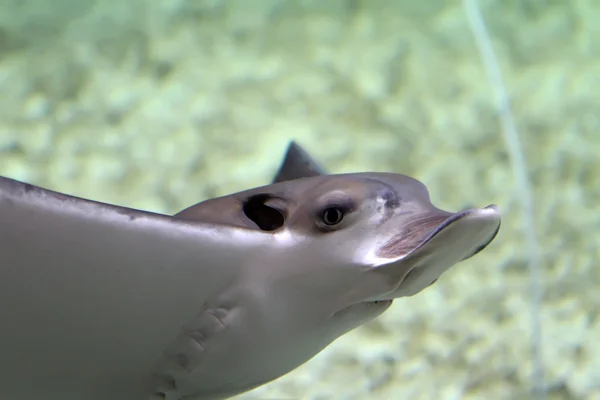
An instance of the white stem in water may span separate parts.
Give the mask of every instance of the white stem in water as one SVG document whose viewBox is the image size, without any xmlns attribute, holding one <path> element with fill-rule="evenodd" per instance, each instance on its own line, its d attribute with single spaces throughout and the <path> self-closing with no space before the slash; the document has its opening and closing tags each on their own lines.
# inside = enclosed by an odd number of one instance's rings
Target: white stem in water
<svg viewBox="0 0 600 400">
<path fill-rule="evenodd" d="M 504 137 L 511 162 L 521 203 L 523 218 L 528 249 L 530 280 L 532 322 L 531 332 L 532 367 L 533 373 L 532 380 L 533 394 L 537 400 L 544 400 L 546 396 L 546 390 L 544 382 L 544 371 L 541 312 L 543 296 L 540 250 L 536 232 L 531 186 L 529 181 L 527 167 L 513 115 L 510 108 L 509 98 L 503 82 L 502 74 L 491 43 L 485 22 L 482 16 L 476 0 L 463 0 L 463 5 L 483 63 L 494 92 L 500 118 L 503 128 Z"/>
</svg>

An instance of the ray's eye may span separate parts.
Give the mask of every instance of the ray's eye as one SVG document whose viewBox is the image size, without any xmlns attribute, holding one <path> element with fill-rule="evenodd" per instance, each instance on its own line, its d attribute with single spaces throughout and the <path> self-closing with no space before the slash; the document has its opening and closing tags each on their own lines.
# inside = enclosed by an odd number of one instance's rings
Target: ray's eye
<svg viewBox="0 0 600 400">
<path fill-rule="evenodd" d="M 330 226 L 338 224 L 343 220 L 344 214 L 343 210 L 338 207 L 328 207 L 323 211 L 322 218 L 324 224 Z"/>
</svg>

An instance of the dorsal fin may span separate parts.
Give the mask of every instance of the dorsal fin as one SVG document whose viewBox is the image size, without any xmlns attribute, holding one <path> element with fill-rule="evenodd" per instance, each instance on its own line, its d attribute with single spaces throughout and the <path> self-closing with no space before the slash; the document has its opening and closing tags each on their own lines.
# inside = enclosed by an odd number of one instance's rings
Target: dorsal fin
<svg viewBox="0 0 600 400">
<path fill-rule="evenodd" d="M 288 147 L 281 165 L 272 183 L 277 183 L 296 179 L 322 175 L 326 174 L 325 170 L 309 155 L 307 151 L 294 141 L 291 141 Z"/>
</svg>

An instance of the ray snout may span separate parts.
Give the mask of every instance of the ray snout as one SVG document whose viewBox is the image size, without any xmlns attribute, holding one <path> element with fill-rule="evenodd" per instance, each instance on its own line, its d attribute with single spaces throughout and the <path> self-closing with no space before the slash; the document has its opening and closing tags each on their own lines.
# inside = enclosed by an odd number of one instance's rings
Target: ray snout
<svg viewBox="0 0 600 400">
<path fill-rule="evenodd" d="M 479 209 L 469 209 L 453 214 L 438 210 L 415 216 L 411 219 L 406 221 L 399 233 L 395 235 L 378 250 L 377 255 L 382 261 L 377 269 L 383 268 L 385 272 L 398 278 L 398 285 L 396 290 L 381 297 L 382 300 L 413 295 L 419 292 L 433 283 L 444 272 L 455 264 L 473 256 L 489 245 L 493 240 L 499 231 L 501 218 L 498 207 L 494 205 Z"/>
</svg>

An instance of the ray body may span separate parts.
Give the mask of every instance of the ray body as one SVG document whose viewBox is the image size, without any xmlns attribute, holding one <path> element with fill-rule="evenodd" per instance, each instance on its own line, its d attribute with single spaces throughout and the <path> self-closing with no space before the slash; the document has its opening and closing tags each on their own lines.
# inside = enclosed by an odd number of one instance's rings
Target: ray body
<svg viewBox="0 0 600 400">
<path fill-rule="evenodd" d="M 76 198 L 0 177 L 0 360 L 0 398 L 62 400 L 144 400 L 152 398 L 181 399 L 223 399 L 254 388 L 283 375 L 307 361 L 342 334 L 382 314 L 395 298 L 416 294 L 434 282 L 446 269 L 480 251 L 495 237 L 501 222 L 496 206 L 450 213 L 434 208 L 424 185 L 412 178 L 396 174 L 368 173 L 329 175 L 297 145 L 292 143 L 273 184 L 202 202 L 170 217 Z"/>
</svg>

